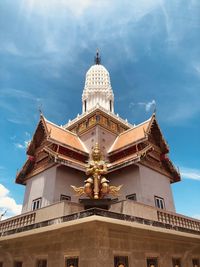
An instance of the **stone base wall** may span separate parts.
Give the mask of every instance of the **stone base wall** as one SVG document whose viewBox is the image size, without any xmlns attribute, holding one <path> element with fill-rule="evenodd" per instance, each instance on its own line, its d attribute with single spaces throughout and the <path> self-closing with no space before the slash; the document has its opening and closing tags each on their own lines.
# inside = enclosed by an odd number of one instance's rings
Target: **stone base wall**
<svg viewBox="0 0 200 267">
<path fill-rule="evenodd" d="M 13 237 L 4 238 L 0 240 L 0 262 L 3 261 L 3 267 L 13 267 L 13 261 L 18 260 L 23 262 L 23 267 L 37 267 L 36 263 L 38 259 L 47 259 L 48 263 L 48 267 L 64 267 L 66 258 L 74 257 L 78 257 L 79 261 L 79 267 L 114 267 L 114 256 L 128 256 L 129 267 L 147 267 L 147 258 L 158 258 L 158 266 L 167 267 L 172 266 L 172 258 L 179 258 L 181 261 L 181 267 L 192 267 L 192 259 L 196 258 L 200 259 L 200 236 L 183 233 L 174 233 L 173 230 L 166 232 L 166 230 L 152 229 L 147 226 L 138 226 L 133 223 L 124 223 L 117 220 L 104 218 L 98 219 L 95 217 L 84 220 L 83 218 L 82 223 L 74 222 L 70 222 L 59 228 L 50 230 L 50 228 L 40 233 L 35 230 L 31 230 L 29 234 L 22 236 L 18 234 Z"/>
</svg>

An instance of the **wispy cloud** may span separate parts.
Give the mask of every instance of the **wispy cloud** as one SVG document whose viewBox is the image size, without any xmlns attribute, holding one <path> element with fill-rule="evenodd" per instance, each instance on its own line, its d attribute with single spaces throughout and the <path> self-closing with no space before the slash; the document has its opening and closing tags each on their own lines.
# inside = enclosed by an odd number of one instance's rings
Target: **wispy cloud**
<svg viewBox="0 0 200 267">
<path fill-rule="evenodd" d="M 31 137 L 30 133 L 26 132 L 24 133 L 25 137 L 25 140 L 22 142 L 14 142 L 14 146 L 18 149 L 22 149 L 22 150 L 27 148 L 30 142 Z M 16 139 L 17 138 L 13 139 L 16 140 Z"/>
<path fill-rule="evenodd" d="M 30 123 L 30 116 L 32 116 L 33 112 L 37 109 L 42 100 L 42 99 L 38 97 L 32 93 L 27 90 L 21 90 L 13 88 L 0 88 L 0 109 L 6 112 L 6 120 L 12 123 L 17 124 L 26 124 Z M 29 115 L 28 117 L 27 114 Z"/>
<path fill-rule="evenodd" d="M 24 145 L 26 144 L 14 143 L 15 147 L 19 149 L 25 149 L 26 146 Z"/>
<path fill-rule="evenodd" d="M 155 109 L 156 105 L 156 101 L 154 99 L 148 102 L 141 102 L 135 103 L 131 102 L 129 106 L 132 110 L 133 107 L 139 106 L 137 107 L 142 107 L 144 108 L 146 112 L 148 112 L 153 109 Z"/>
<path fill-rule="evenodd" d="M 186 179 L 189 179 L 196 180 L 200 181 L 200 170 L 198 169 L 189 168 L 181 167 L 180 170 L 181 176 Z"/>
<path fill-rule="evenodd" d="M 7 118 L 8 121 L 15 124 L 19 124 L 20 125 L 25 123 L 25 122 L 24 119 L 23 121 L 21 117 L 20 119 L 14 118 Z"/>
<path fill-rule="evenodd" d="M 18 98 L 22 98 L 26 99 L 39 101 L 40 99 L 35 97 L 34 95 L 26 90 L 21 90 L 13 88 L 2 88 L 0 89 L 1 97 L 7 97 Z"/>
<path fill-rule="evenodd" d="M 0 211 L 1 215 L 5 211 L 7 210 L 7 216 L 11 216 L 19 214 L 21 212 L 22 206 L 21 204 L 17 204 L 15 200 L 10 196 L 10 191 L 2 184 L 0 184 Z"/>
</svg>

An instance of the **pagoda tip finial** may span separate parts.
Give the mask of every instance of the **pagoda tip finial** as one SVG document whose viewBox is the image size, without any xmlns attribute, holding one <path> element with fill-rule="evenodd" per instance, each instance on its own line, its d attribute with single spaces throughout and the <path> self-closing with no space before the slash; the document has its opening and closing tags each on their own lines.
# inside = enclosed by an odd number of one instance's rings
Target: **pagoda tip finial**
<svg viewBox="0 0 200 267">
<path fill-rule="evenodd" d="M 41 103 L 38 107 L 38 112 L 39 110 L 40 117 L 43 116 L 42 108 L 42 104 Z"/>
<path fill-rule="evenodd" d="M 99 55 L 99 50 L 97 47 L 96 51 L 95 64 L 99 65 L 101 62 L 101 57 Z"/>
<path fill-rule="evenodd" d="M 155 117 L 157 109 L 156 108 L 156 103 L 154 103 L 154 107 L 153 114 Z"/>
</svg>

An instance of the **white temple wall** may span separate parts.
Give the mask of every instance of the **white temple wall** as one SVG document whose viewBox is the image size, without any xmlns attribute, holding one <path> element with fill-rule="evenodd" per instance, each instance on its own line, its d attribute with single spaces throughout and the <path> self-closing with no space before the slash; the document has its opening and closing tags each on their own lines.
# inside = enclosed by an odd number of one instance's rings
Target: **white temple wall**
<svg viewBox="0 0 200 267">
<path fill-rule="evenodd" d="M 46 170 L 42 172 L 27 180 L 22 211 L 22 213 L 24 213 L 32 210 L 32 206 L 33 200 L 40 198 L 42 198 L 41 204 L 41 208 L 42 207 L 49 205 L 53 203 L 54 190 L 55 186 L 56 174 L 56 167 L 52 167 L 52 168 Z"/>
<path fill-rule="evenodd" d="M 136 165 L 132 165 L 125 168 L 116 171 L 112 173 L 108 173 L 106 177 L 110 180 L 110 185 L 114 185 L 117 186 L 121 184 L 123 185 L 120 191 L 120 195 L 118 198 L 119 200 L 126 199 L 126 196 L 132 194 L 136 194 L 137 201 L 155 207 L 155 196 L 160 197 L 164 199 L 165 209 L 169 211 L 175 212 L 175 209 L 172 192 L 169 178 L 149 168 L 145 167 L 141 165 L 137 166 Z"/>
<path fill-rule="evenodd" d="M 68 167 L 66 166 L 61 166 L 57 168 L 56 179 L 55 189 L 54 194 L 54 202 L 56 202 L 60 201 L 60 197 L 62 193 L 62 195 L 70 196 L 72 202 L 77 202 L 79 201 L 79 197 L 75 196 L 75 192 L 74 191 L 71 187 L 71 185 L 73 185 L 77 187 L 83 186 L 84 185 L 84 181 L 86 178 L 86 177 L 85 173 Z"/>
<path fill-rule="evenodd" d="M 142 203 L 148 204 L 154 206 L 155 206 L 155 196 L 160 197 L 164 199 L 165 209 L 169 211 L 175 212 L 175 208 L 173 198 L 171 187 L 170 180 L 169 178 L 151 169 L 144 166 L 140 165 L 140 177 L 141 185 L 142 193 L 141 191 L 142 199 Z"/>
<path fill-rule="evenodd" d="M 83 186 L 86 175 L 82 172 L 65 166 L 59 167 L 53 167 L 31 178 L 27 181 L 24 198 L 22 213 L 28 212 L 32 210 L 32 204 L 34 199 L 42 198 L 41 203 L 41 207 L 45 207 L 54 203 L 60 201 L 61 194 L 66 195 L 71 197 L 71 201 L 75 202 L 79 202 L 79 197 L 75 197 L 75 193 L 71 187 L 71 185 L 79 186 Z"/>
<path fill-rule="evenodd" d="M 120 200 L 126 199 L 126 196 L 132 194 L 136 194 L 137 200 L 137 201 L 141 202 L 142 198 L 141 191 L 142 193 L 141 187 L 139 169 L 139 167 L 135 165 L 131 165 L 122 169 L 120 169 L 112 173 L 108 173 L 106 176 L 110 181 L 110 185 L 116 185 L 114 186 L 123 185 L 120 191 L 120 196 L 117 198 Z"/>
<path fill-rule="evenodd" d="M 116 135 L 108 131 L 100 126 L 96 126 L 87 132 L 81 135 L 80 138 L 86 147 L 88 151 L 91 151 L 92 147 L 96 144 L 94 143 L 98 143 L 103 154 L 103 156 L 107 156 L 107 152 L 113 143 L 116 138 Z"/>
</svg>

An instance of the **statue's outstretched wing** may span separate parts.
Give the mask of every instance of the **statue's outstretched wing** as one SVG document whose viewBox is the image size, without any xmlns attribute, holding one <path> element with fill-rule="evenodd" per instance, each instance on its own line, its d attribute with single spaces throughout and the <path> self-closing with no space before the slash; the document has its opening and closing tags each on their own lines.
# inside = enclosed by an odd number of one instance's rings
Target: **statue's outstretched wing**
<svg viewBox="0 0 200 267">
<path fill-rule="evenodd" d="M 84 194 L 85 194 L 84 189 L 84 187 L 78 187 L 71 185 L 71 186 L 78 196 L 80 196 Z"/>
<path fill-rule="evenodd" d="M 123 185 L 118 185 L 120 186 L 109 186 L 109 194 L 113 195 L 114 196 L 119 196 L 119 192 L 121 188 Z"/>
</svg>

